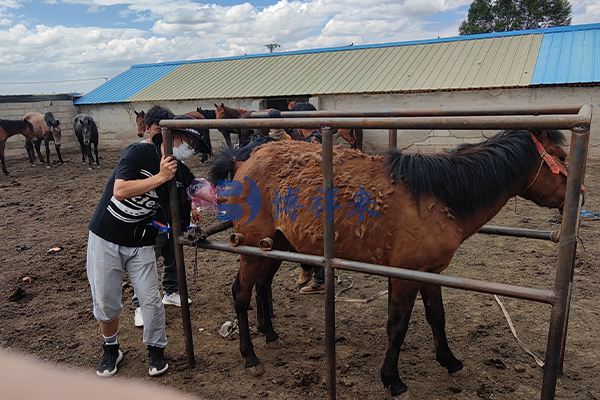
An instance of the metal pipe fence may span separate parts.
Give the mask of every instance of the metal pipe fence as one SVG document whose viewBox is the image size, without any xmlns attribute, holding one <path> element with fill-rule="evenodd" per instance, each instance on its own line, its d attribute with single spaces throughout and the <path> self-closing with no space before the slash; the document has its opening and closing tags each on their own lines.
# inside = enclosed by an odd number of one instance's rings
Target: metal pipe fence
<svg viewBox="0 0 600 400">
<path fill-rule="evenodd" d="M 325 267 L 326 313 L 327 399 L 335 400 L 335 309 L 333 269 L 338 268 L 389 277 L 502 295 L 551 304 L 552 308 L 541 394 L 541 400 L 554 399 L 557 376 L 562 372 L 576 248 L 576 238 L 580 212 L 580 190 L 584 177 L 592 109 L 591 105 L 578 106 L 552 106 L 521 108 L 489 108 L 476 110 L 454 109 L 438 110 L 434 109 L 300 112 L 281 112 L 282 117 L 297 117 L 293 118 L 255 118 L 235 120 L 164 120 L 159 123 L 165 128 L 166 136 L 170 136 L 170 129 L 177 128 L 215 129 L 222 128 L 323 128 L 323 190 L 333 189 L 332 156 L 332 128 L 412 129 L 568 129 L 572 131 L 567 190 L 559 239 L 559 248 L 554 290 L 537 289 L 407 270 L 334 258 L 333 224 L 325 213 L 324 220 L 324 257 L 272 250 L 267 252 L 257 248 L 210 242 L 197 242 L 198 247 L 292 261 L 299 261 Z M 553 232 L 522 230 L 516 228 L 494 227 L 483 233 L 506 234 L 552 240 Z M 179 239 L 175 250 L 182 255 L 176 258 L 180 282 L 185 277 L 182 245 L 192 244 L 180 237 L 181 231 L 174 225 L 174 235 Z M 181 286 L 182 306 L 187 304 L 187 287 Z M 188 316 L 182 315 L 185 324 L 189 324 L 189 309 Z M 390 145 L 394 140 L 394 134 L 390 130 Z M 171 201 L 171 209 L 176 208 L 178 203 Z M 190 356 L 186 339 L 186 355 Z M 259 113 L 252 113 L 256 116 L 264 117 Z M 188 366 L 194 364 L 188 360 Z M 183 314 L 187 307 L 182 307 Z"/>
</svg>

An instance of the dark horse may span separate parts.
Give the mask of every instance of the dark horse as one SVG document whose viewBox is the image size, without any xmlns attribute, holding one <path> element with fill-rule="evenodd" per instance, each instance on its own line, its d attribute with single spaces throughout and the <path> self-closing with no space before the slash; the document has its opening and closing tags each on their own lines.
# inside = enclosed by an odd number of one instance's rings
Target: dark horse
<svg viewBox="0 0 600 400">
<path fill-rule="evenodd" d="M 82 158 L 82 162 L 86 163 L 86 154 L 88 158 L 89 170 L 93 169 L 92 164 L 94 160 L 92 154 L 91 145 L 94 144 L 94 151 L 96 158 L 96 164 L 97 168 L 100 168 L 98 152 L 98 144 L 99 138 L 98 129 L 96 124 L 92 117 L 86 114 L 77 114 L 73 120 L 73 127 L 81 148 Z"/>
<path fill-rule="evenodd" d="M 356 150 L 334 147 L 333 169 L 335 189 L 332 194 L 322 194 L 322 150 L 318 144 L 287 141 L 268 143 L 256 148 L 243 163 L 232 150 L 216 161 L 210 174 L 214 183 L 231 175 L 244 186 L 241 194 L 226 200 L 237 205 L 244 214 L 232 224 L 248 245 L 258 247 L 261 239 L 272 238 L 274 249 L 287 251 L 291 247 L 302 253 L 323 256 L 323 229 L 319 213 L 326 203 L 332 209 L 335 229 L 335 257 L 425 272 L 440 273 L 447 267 L 459 245 L 499 212 L 511 197 L 519 195 L 541 206 L 561 209 L 564 202 L 566 187 L 565 153 L 559 146 L 565 143 L 565 137 L 558 131 L 533 132 L 521 130 L 502 132 L 478 144 L 465 144 L 452 151 L 435 155 L 392 153 L 387 157 L 367 155 Z M 406 335 L 413 306 L 419 291 L 425 306 L 426 318 L 433 332 L 437 361 L 452 374 L 464 367 L 449 348 L 445 331 L 445 317 L 440 286 L 395 279 L 391 279 L 388 303 L 387 348 L 381 372 L 382 383 L 394 396 L 406 392 L 408 388 L 399 377 L 398 366 L 400 349 Z M 272 280 L 282 261 L 241 254 L 240 268 L 232 288 L 240 335 L 240 349 L 249 372 L 259 375 L 264 371 L 254 350 L 249 330 L 248 311 L 254 285 L 256 289 L 258 331 L 265 334 L 267 343 L 277 345 L 279 338 L 272 325 L 269 298 Z M 245 201 L 255 186 L 261 189 L 260 207 L 250 207 Z M 544 162 L 564 167 L 563 174 L 551 170 Z M 540 155 L 547 152 L 553 158 L 546 162 Z M 537 149 L 535 141 L 542 143 Z"/>
<path fill-rule="evenodd" d="M 20 133 L 24 136 L 29 143 L 36 138 L 33 126 L 29 121 L 17 120 L 6 120 L 0 119 L 0 158 L 2 170 L 5 175 L 9 174 L 6 168 L 4 153 L 6 140 L 10 137 Z"/>
<path fill-rule="evenodd" d="M 266 128 L 260 130 L 260 135 L 255 135 L 254 129 L 234 129 L 222 131 L 223 134 L 230 149 L 232 146 L 229 136 L 232 132 L 238 135 L 239 148 L 247 144 L 259 136 L 268 136 L 270 130 Z M 222 103 L 219 105 L 215 104 L 216 110 L 215 109 L 217 119 L 227 119 L 250 118 L 252 112 L 241 108 L 231 108 Z M 259 110 L 262 111 L 270 111 L 268 110 Z M 225 132 L 227 132 L 227 136 L 225 136 Z"/>
</svg>

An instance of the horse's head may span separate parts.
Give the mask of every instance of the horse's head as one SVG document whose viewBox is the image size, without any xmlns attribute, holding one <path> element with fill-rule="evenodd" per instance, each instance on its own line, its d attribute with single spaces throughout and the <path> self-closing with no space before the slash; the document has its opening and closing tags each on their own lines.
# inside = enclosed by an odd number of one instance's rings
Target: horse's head
<svg viewBox="0 0 600 400">
<path fill-rule="evenodd" d="M 90 120 L 86 117 L 81 122 L 81 131 L 84 145 L 89 146 L 91 142 L 92 129 L 92 125 Z"/>
<path fill-rule="evenodd" d="M 215 111 L 216 115 L 216 119 L 224 119 L 227 117 L 226 114 L 226 107 L 223 102 L 219 105 L 217 105 L 216 103 L 214 104 L 216 109 Z"/>
<path fill-rule="evenodd" d="M 60 125 L 59 127 L 60 121 L 56 120 L 50 112 L 49 112 L 44 115 L 44 119 L 48 127 L 52 134 L 56 147 L 60 147 L 61 143 L 62 131 Z"/>
<path fill-rule="evenodd" d="M 563 134 L 558 131 L 552 131 L 532 132 L 531 139 L 536 146 L 538 156 L 534 170 L 529 175 L 525 181 L 525 190 L 519 195 L 534 202 L 539 205 L 552 208 L 558 208 L 562 213 L 566 192 L 567 170 L 565 163 L 566 157 L 566 153 L 560 146 L 565 144 L 565 139 Z M 582 194 L 585 188 L 582 185 Z"/>
<path fill-rule="evenodd" d="M 147 127 L 147 125 L 145 121 L 145 113 L 142 109 L 142 111 L 138 113 L 138 112 L 134 110 L 134 112 L 136 115 L 137 135 L 137 136 L 141 138 L 143 137 Z"/>
</svg>

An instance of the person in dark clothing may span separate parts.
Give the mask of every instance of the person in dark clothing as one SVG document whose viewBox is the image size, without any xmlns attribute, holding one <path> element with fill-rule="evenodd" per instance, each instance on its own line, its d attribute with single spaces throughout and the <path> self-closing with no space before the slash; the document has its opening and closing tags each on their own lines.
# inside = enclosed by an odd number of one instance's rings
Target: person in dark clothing
<svg viewBox="0 0 600 400">
<path fill-rule="evenodd" d="M 154 247 L 155 256 L 157 261 L 162 255 L 163 263 L 161 282 L 164 294 L 162 301 L 164 305 L 172 305 L 181 307 L 181 301 L 179 293 L 179 287 L 175 256 L 175 249 L 172 235 L 168 231 L 171 225 L 169 197 L 165 195 L 165 202 L 155 217 L 159 230 Z M 194 153 L 179 154 L 179 148 L 174 148 L 178 162 L 177 180 L 179 207 L 182 229 L 190 224 L 190 211 L 193 222 L 199 224 L 201 220 L 201 214 L 196 210 L 191 210 L 191 205 L 185 192 L 187 187 L 191 184 L 195 177 L 189 169 L 182 161 Z M 180 116 L 176 117 L 166 108 L 156 106 L 149 110 L 145 117 L 149 137 L 145 142 L 154 145 L 159 144 L 162 139 L 161 129 L 159 123 L 162 119 L 194 119 L 189 116 Z M 142 327 L 144 322 L 139 300 L 134 292 L 132 299 L 132 305 L 136 308 L 134 314 L 134 326 Z M 191 304 L 189 297 L 187 302 Z"/>
<path fill-rule="evenodd" d="M 120 314 L 122 310 L 122 281 L 126 270 L 138 296 L 145 323 L 142 342 L 148 346 L 149 362 L 149 375 L 154 376 L 162 374 L 169 368 L 163 351 L 167 343 L 164 308 L 158 288 L 158 276 L 153 248 L 158 231 L 152 221 L 168 195 L 168 184 L 177 173 L 178 163 L 174 156 L 164 157 L 160 142 L 153 146 L 143 143 L 134 143 L 126 148 L 108 181 L 106 187 L 89 225 L 89 234 L 87 250 L 87 273 L 92 296 L 94 315 L 98 321 L 104 341 L 103 347 L 104 353 L 97 366 L 96 372 L 99 377 L 109 377 L 114 375 L 123 356 L 117 338 Z M 175 156 L 192 153 L 205 151 L 208 147 L 198 132 L 190 129 L 173 130 L 173 146 L 179 150 L 174 152 Z"/>
</svg>

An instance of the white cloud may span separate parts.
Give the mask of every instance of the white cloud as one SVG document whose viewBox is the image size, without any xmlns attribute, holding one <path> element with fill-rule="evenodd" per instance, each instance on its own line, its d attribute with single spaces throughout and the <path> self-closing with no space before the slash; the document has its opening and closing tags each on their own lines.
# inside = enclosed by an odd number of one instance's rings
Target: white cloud
<svg viewBox="0 0 600 400">
<path fill-rule="evenodd" d="M 267 53 L 266 44 L 276 43 L 282 46 L 276 52 L 340 46 L 394 42 L 456 36 L 465 12 L 458 12 L 456 8 L 470 4 L 473 0 L 282 0 L 268 7 L 255 7 L 249 2 L 229 7 L 207 2 L 150 0 L 61 0 L 65 3 L 86 5 L 89 13 L 95 13 L 112 6 L 120 6 L 119 15 L 123 20 L 116 20 L 113 28 L 83 27 L 51 26 L 49 22 L 31 25 L 27 22 L 14 23 L 15 17 L 9 13 L 21 7 L 20 2 L 13 0 L 0 0 L 0 27 L 0 50 L 0 83 L 80 79 L 100 77 L 113 77 L 135 64 Z M 73 88 L 80 92 L 87 92 L 104 81 L 35 86 L 11 86 L 0 84 L 0 94 L 48 91 L 64 91 Z M 573 0 L 574 24 L 600 22 L 600 3 L 596 0 Z M 121 28 L 126 21 L 137 22 L 153 22 L 149 30 Z M 428 16 L 449 11 L 453 12 L 444 22 L 434 21 Z"/>
</svg>

